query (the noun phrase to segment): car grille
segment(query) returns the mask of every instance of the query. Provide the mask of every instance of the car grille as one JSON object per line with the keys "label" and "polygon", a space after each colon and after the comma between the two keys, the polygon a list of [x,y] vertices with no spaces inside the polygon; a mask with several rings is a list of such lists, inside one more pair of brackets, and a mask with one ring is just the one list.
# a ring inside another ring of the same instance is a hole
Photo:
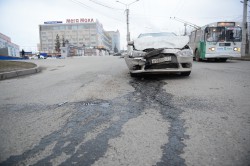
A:
{"label": "car grille", "polygon": [[[178,68],[179,66],[178,61],[177,63],[177,58],[175,54],[160,54],[158,55],[148,59],[147,60],[145,67],[145,70],[150,69],[158,69],[173,68]],[[171,62],[164,62],[156,64],[152,64],[151,61],[152,63],[152,59],[162,58],[166,56],[171,56]]]}
{"label": "car grille", "polygon": [[159,69],[174,68],[178,68],[178,64],[176,63],[160,63],[162,64],[157,64],[145,66],[145,70],[150,69]]}

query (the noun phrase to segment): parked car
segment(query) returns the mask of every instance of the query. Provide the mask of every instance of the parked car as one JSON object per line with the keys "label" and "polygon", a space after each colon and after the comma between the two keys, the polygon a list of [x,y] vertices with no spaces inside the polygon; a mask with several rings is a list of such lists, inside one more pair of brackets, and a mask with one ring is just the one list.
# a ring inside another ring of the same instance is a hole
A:
{"label": "parked car", "polygon": [[192,66],[193,56],[193,52],[191,48],[187,45],[189,41],[188,36],[178,36],[173,33],[169,32],[160,32],[158,33],[148,33],[140,34],[138,38],[133,41],[128,42],[128,45],[132,46],[133,50],[129,54],[125,56],[125,60],[130,72],[131,76],[136,76],[143,73],[153,73],[157,74],[166,73],[179,73],[183,76],[189,76],[191,72]]}

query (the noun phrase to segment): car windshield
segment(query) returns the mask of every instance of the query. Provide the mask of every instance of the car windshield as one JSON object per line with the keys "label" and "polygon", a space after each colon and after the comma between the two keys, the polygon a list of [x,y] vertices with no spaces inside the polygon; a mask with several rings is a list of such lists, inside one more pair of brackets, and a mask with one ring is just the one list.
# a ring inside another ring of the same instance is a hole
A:
{"label": "car windshield", "polygon": [[169,32],[162,32],[158,33],[148,33],[140,34],[138,38],[147,37],[155,37],[170,36],[176,36],[176,34]]}

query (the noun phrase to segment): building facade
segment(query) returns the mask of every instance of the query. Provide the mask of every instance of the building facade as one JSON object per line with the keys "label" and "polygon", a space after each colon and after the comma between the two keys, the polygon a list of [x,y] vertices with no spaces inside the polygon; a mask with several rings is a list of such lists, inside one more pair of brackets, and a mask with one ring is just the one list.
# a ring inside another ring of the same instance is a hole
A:
{"label": "building facade", "polygon": [[20,50],[19,46],[11,42],[11,38],[1,33],[0,34],[0,56],[7,56],[20,57]]}
{"label": "building facade", "polygon": [[117,52],[115,50],[117,49],[118,52],[120,52],[120,34],[118,30],[116,31],[107,31],[107,32],[111,38],[112,42],[112,51],[115,52]]}
{"label": "building facade", "polygon": [[71,45],[75,47],[87,49],[91,48],[94,49],[100,49],[108,51],[112,50],[112,39],[109,35],[109,34],[105,32],[102,25],[98,20],[94,21],[93,19],[85,19],[81,18],[83,19],[66,19],[66,23],[62,23],[61,21],[56,21],[46,22],[45,21],[43,25],[39,25],[40,44],[40,48],[39,50],[40,52],[51,53],[56,53],[55,47],[56,43],[56,37],[58,34],[61,45],[62,47],[65,40],[66,41]]}

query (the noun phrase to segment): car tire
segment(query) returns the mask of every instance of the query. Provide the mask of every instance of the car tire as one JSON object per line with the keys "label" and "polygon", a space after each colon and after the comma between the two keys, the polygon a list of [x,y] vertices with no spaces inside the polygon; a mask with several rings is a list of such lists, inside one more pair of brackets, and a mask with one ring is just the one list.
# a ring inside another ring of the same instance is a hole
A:
{"label": "car tire", "polygon": [[195,55],[195,59],[197,62],[201,61],[200,56],[200,54],[198,50],[196,50]]}
{"label": "car tire", "polygon": [[191,73],[191,71],[187,71],[189,72],[183,72],[182,71],[181,76],[189,76]]}

